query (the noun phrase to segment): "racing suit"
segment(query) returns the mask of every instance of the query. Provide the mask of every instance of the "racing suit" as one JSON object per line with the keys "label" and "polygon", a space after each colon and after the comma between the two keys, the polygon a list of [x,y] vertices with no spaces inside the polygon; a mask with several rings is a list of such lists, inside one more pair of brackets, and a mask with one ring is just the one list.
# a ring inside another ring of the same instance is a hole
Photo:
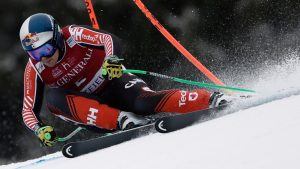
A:
{"label": "racing suit", "polygon": [[174,89],[159,91],[154,91],[150,89],[144,81],[135,75],[131,74],[124,74],[119,78],[115,78],[111,80],[105,79],[101,74],[103,60],[113,55],[121,56],[121,49],[120,40],[114,35],[101,30],[96,30],[87,26],[69,25],[62,29],[65,48],[60,59],[54,67],[48,67],[41,62],[29,58],[24,75],[24,97],[22,113],[23,120],[27,127],[33,131],[38,125],[42,123],[40,116],[44,87],[45,85],[49,87],[46,98],[47,108],[54,114],[66,120],[85,125],[111,130],[116,129],[118,116],[121,110],[135,113],[141,115],[148,115],[163,112],[186,113],[197,110],[208,108],[211,94],[205,90],[197,90],[189,91]]}

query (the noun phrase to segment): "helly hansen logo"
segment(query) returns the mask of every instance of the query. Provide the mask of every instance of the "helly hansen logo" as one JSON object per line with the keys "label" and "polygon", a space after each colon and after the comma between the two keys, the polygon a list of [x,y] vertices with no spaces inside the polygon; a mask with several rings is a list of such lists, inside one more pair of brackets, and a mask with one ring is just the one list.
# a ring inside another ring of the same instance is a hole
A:
{"label": "helly hansen logo", "polygon": [[101,43],[99,37],[99,33],[84,28],[78,27],[74,27],[76,28],[71,28],[71,34],[72,34],[74,39],[76,40],[74,41],[81,42],[96,44],[100,44]]}
{"label": "helly hansen logo", "polygon": [[79,27],[73,27],[69,29],[72,37],[77,43],[81,43],[94,45],[99,46],[104,46],[105,48],[106,56],[112,55],[113,53],[113,42],[112,37],[108,34],[98,32],[90,30],[90,29]]}
{"label": "helly hansen logo", "polygon": [[97,117],[96,114],[98,113],[98,109],[92,108],[92,106],[89,110],[89,114],[87,116],[87,124],[92,125],[96,125],[96,121]]}

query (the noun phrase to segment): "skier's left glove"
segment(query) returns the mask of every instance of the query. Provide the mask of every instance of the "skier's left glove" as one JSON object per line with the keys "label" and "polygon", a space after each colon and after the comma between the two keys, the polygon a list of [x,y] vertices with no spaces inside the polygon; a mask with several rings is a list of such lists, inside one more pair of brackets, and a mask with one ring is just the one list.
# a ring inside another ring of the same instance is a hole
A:
{"label": "skier's left glove", "polygon": [[43,126],[36,129],[35,133],[36,135],[39,139],[43,145],[50,147],[56,144],[57,140],[56,134],[53,127],[51,126]]}
{"label": "skier's left glove", "polygon": [[119,58],[115,55],[111,55],[113,56],[108,56],[104,61],[102,67],[102,75],[105,79],[112,80],[114,78],[118,78],[122,76],[123,72],[121,61],[124,60]]}

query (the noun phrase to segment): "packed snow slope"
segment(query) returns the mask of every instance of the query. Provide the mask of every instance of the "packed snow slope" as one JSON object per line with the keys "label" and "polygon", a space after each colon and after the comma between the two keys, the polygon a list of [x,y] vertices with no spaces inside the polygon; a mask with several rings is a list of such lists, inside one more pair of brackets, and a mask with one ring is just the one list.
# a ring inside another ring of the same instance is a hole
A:
{"label": "packed snow slope", "polygon": [[69,159],[62,157],[61,152],[30,161],[2,166],[0,168],[40,168],[44,169],[63,168],[81,169],[86,168],[121,169],[119,168],[134,169],[197,169],[201,168],[208,169],[261,169],[265,168],[272,169],[300,169],[300,110],[299,106],[300,100],[300,95],[296,95],[257,106],[199,124],[168,134],[163,134],[157,133],[146,136],[73,159]]}

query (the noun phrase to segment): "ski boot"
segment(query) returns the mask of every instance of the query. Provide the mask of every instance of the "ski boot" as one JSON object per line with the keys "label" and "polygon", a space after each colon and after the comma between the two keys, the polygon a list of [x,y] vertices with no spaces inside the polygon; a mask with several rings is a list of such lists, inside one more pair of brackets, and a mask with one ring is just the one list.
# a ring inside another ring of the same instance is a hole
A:
{"label": "ski boot", "polygon": [[151,119],[148,119],[142,116],[137,115],[131,112],[129,112],[121,111],[118,118],[118,124],[120,129],[122,130],[126,130],[137,127],[145,125],[151,123]]}
{"label": "ski boot", "polygon": [[209,108],[212,108],[228,104],[232,103],[236,98],[236,97],[226,95],[222,93],[218,92],[214,92],[210,97],[209,102]]}

